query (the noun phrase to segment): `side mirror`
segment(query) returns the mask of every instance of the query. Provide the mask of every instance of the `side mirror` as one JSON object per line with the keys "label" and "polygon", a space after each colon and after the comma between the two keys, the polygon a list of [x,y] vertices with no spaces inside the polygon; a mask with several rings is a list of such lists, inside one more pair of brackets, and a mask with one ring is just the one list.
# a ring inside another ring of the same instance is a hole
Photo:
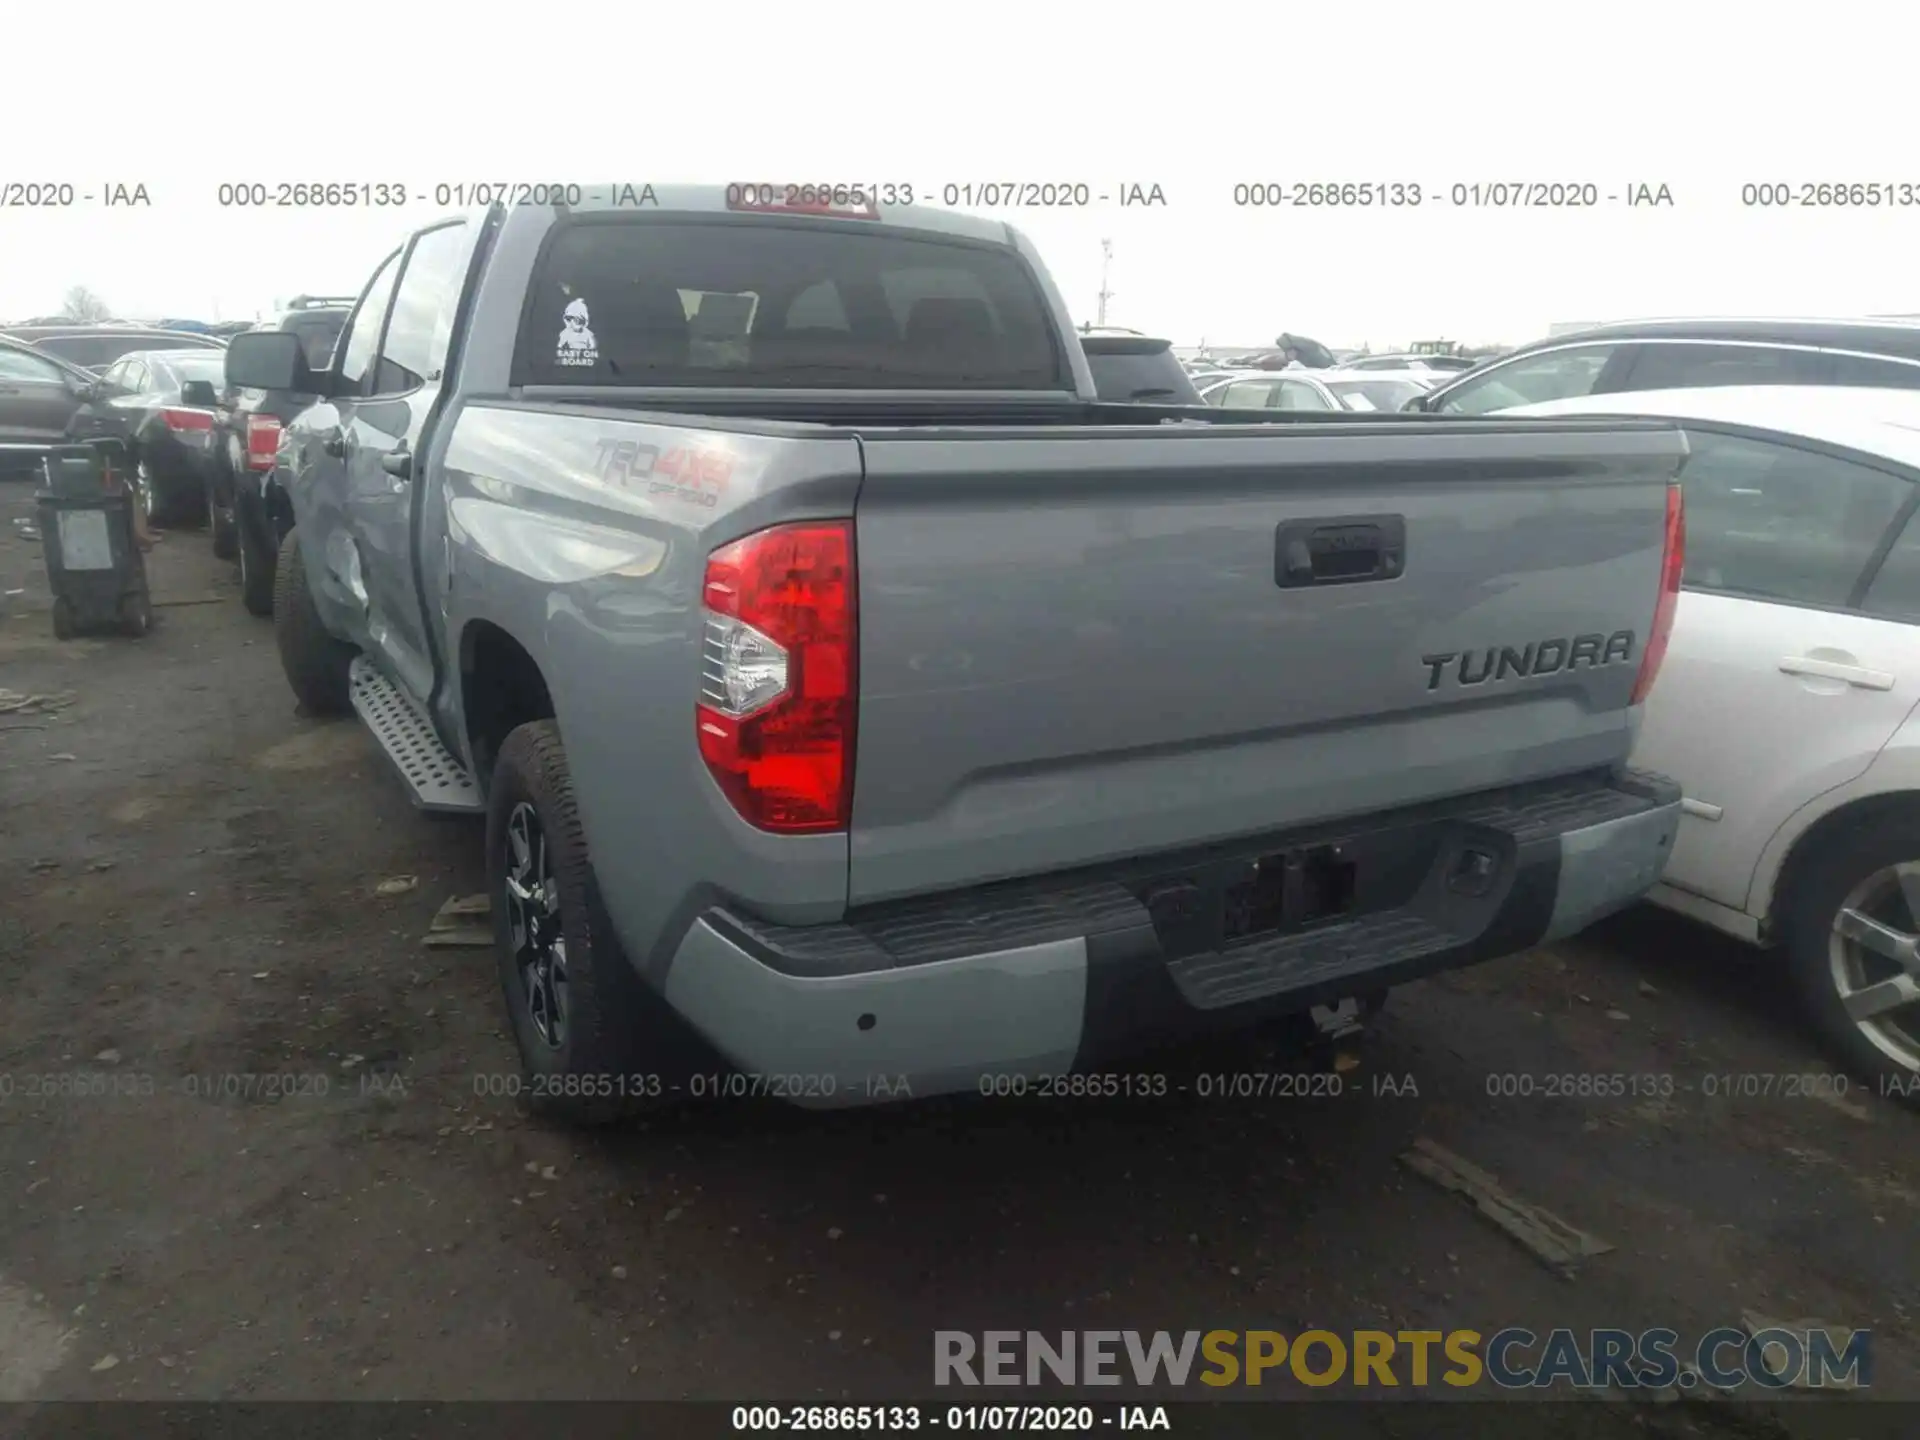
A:
{"label": "side mirror", "polygon": [[204,380],[188,380],[182,384],[181,399],[183,405],[196,408],[211,409],[218,406],[219,399],[212,382]]}
{"label": "side mirror", "polygon": [[1427,413],[1430,409],[1430,392],[1411,396],[1401,408],[1404,413]]}
{"label": "side mirror", "polygon": [[101,389],[99,376],[73,376],[68,379],[69,389],[75,398],[83,402],[90,402],[100,397]]}
{"label": "side mirror", "polygon": [[258,331],[235,336],[227,347],[225,357],[225,379],[229,388],[292,391],[302,393],[318,393],[322,386],[308,364],[302,342],[297,335],[282,331]]}

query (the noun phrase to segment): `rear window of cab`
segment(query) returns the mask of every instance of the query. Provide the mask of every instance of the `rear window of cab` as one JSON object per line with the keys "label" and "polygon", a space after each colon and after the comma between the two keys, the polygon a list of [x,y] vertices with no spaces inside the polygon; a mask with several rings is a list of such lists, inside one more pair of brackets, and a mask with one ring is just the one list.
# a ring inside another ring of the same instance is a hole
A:
{"label": "rear window of cab", "polygon": [[586,217],[565,221],[549,235],[536,267],[516,346],[514,384],[694,387],[1046,390],[1073,388],[1041,291],[1020,256],[1011,249],[883,228],[871,223],[754,218]]}

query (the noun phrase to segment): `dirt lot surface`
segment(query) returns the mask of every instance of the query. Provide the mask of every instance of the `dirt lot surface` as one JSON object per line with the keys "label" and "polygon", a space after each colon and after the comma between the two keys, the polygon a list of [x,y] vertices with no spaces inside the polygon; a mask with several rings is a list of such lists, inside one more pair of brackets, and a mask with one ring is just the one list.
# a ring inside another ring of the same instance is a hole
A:
{"label": "dirt lot surface", "polygon": [[[1874,1329],[1874,1393],[1916,1400],[1920,1179],[1913,1115],[1855,1082],[1790,1086],[1833,1069],[1795,1023],[1783,986],[1736,946],[1656,913],[1634,913],[1573,942],[1402,991],[1336,1097],[1198,1098],[1191,1055],[1141,1061],[1190,1086],[1167,1101],[966,1099],[820,1116],[733,1100],[586,1139],[538,1127],[496,1088],[517,1071],[488,950],[423,948],[421,938],[441,902],[482,888],[478,827],[416,814],[360,726],[297,718],[265,623],[248,617],[202,533],[169,533],[152,559],[160,621],[146,639],[52,640],[39,549],[16,530],[26,492],[0,492],[0,689],[52,700],[0,716],[0,1399],[924,1398],[931,1391],[934,1330],[1673,1327],[1689,1337],[1753,1313]],[[1423,1137],[1496,1174],[1506,1189],[1613,1246],[1566,1277],[1397,1158]],[[1658,1414],[1725,1429],[1692,1399],[1673,1407],[1601,1406],[1627,1435]],[[1626,1094],[1550,1096],[1556,1076],[1622,1076]],[[375,887],[400,875],[418,886],[384,898]]]}

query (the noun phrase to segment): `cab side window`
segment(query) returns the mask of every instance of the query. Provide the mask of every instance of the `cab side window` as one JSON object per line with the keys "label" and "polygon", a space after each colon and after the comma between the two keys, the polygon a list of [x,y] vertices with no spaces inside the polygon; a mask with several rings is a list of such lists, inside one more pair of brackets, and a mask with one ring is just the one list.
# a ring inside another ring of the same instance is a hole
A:
{"label": "cab side window", "polygon": [[383,262],[361,299],[338,350],[340,361],[338,394],[344,397],[366,393],[381,332],[392,300],[400,252],[396,251]]}
{"label": "cab side window", "polygon": [[1920,514],[1908,520],[1875,575],[1862,600],[1861,609],[1866,613],[1884,618],[1920,624]]}
{"label": "cab side window", "polygon": [[1823,358],[1815,352],[1757,345],[1647,342],[1639,345],[1623,387],[1635,391],[1742,385],[1816,384],[1822,379]]}
{"label": "cab side window", "polygon": [[1450,388],[1437,397],[1431,408],[1438,413],[1478,415],[1519,406],[1591,395],[1607,363],[1619,348],[1615,342],[1548,351],[1497,365]]}
{"label": "cab side window", "polygon": [[1691,454],[1681,473],[1687,512],[1686,586],[1790,604],[1823,607],[1845,607],[1913,489],[1902,476],[1830,454],[1751,437],[1689,429]]}
{"label": "cab side window", "polygon": [[0,347],[0,378],[56,384],[63,383],[65,372],[50,361],[22,350]]}
{"label": "cab side window", "polygon": [[1216,403],[1225,408],[1266,408],[1275,382],[1268,380],[1244,380],[1231,383],[1225,387]]}
{"label": "cab side window", "polygon": [[1860,386],[1878,388],[1920,388],[1920,363],[1849,355],[1833,355],[1828,357],[1831,368],[1826,383],[1844,386]]}
{"label": "cab side window", "polygon": [[1328,411],[1334,408],[1315,386],[1298,381],[1280,380],[1277,385],[1270,408],[1289,411]]}
{"label": "cab side window", "polygon": [[397,395],[440,380],[450,346],[453,319],[464,277],[467,227],[464,221],[425,231],[414,242],[393,297],[386,334],[369,394]]}

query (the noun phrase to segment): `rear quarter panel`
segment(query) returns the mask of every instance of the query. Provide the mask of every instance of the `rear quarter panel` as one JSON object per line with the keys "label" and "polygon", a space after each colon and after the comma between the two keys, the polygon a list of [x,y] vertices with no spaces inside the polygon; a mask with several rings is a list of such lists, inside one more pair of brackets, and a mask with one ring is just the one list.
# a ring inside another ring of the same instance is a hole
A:
{"label": "rear quarter panel", "polygon": [[[716,547],[773,523],[851,516],[861,471],[853,439],[770,436],[657,417],[641,422],[616,411],[503,403],[467,403],[451,416],[442,464],[432,467],[428,511],[438,522],[423,538],[427,602],[453,656],[469,654],[477,626],[493,625],[511,636],[539,665],[554,704],[602,895],[632,961],[658,978],[679,933],[703,905],[730,897],[771,918],[806,924],[838,918],[846,906],[847,836],[770,837],[741,822],[711,780],[697,751],[694,717],[703,630],[700,608],[706,557]],[[678,448],[725,456],[732,474],[723,488],[703,490],[676,484],[648,468],[648,459]],[[445,728],[465,738],[464,704],[456,684],[439,698]]]}

